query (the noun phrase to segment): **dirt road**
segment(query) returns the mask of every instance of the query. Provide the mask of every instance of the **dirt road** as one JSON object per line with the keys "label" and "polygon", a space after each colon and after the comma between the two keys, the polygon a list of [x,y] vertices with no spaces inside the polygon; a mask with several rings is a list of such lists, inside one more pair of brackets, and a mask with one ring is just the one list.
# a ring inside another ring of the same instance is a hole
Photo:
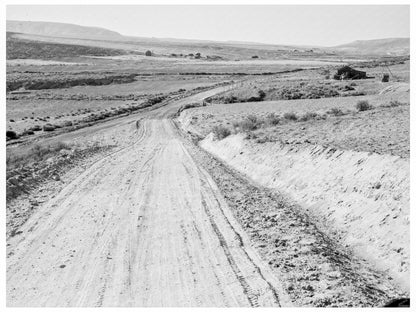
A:
{"label": "dirt road", "polygon": [[172,113],[185,102],[200,100],[215,91],[208,91],[143,116],[138,129],[134,123],[122,123],[134,133],[134,141],[127,147],[97,162],[63,189],[58,195],[43,204],[21,228],[22,234],[9,238],[7,250],[7,302],[8,306],[244,306],[289,306],[290,302],[278,282],[249,245],[245,234],[232,216],[224,199],[210,176],[194,162],[170,119],[162,118]]}

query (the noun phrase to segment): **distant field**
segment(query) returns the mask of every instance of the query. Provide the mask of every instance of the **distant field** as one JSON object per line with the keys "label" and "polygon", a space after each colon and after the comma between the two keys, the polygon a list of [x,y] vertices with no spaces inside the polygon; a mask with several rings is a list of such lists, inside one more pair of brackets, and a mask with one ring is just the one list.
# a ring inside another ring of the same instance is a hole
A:
{"label": "distant field", "polygon": [[144,54],[146,50],[151,50],[155,54],[161,56],[168,56],[172,54],[183,55],[201,53],[203,58],[209,56],[213,57],[218,56],[228,60],[245,59],[250,59],[254,56],[265,59],[275,59],[291,57],[297,58],[326,57],[330,58],[334,56],[316,48],[314,52],[309,49],[295,49],[291,47],[275,45],[249,44],[236,44],[224,42],[194,42],[185,40],[183,41],[172,41],[159,39],[143,38],[135,38],[129,41],[126,40],[114,41],[79,39],[51,37],[46,37],[37,35],[19,34],[18,37],[22,39],[56,43],[89,46],[95,47],[117,49]]}
{"label": "distant field", "polygon": [[53,59],[63,57],[71,57],[83,55],[94,55],[98,56],[113,55],[118,55],[125,54],[125,51],[107,48],[93,47],[69,44],[47,43],[17,38],[13,33],[7,33],[6,38],[6,59],[10,60],[15,59]]}
{"label": "distant field", "polygon": [[143,104],[149,99],[167,96],[180,96],[201,88],[210,87],[222,82],[231,80],[227,77],[219,76],[210,77],[206,76],[197,77],[187,76],[158,76],[156,77],[140,77],[132,83],[115,84],[102,86],[78,86],[74,87],[43,90],[34,90],[30,92],[10,93],[7,97],[7,129],[20,133],[36,125],[42,126],[48,123],[61,123],[65,121],[76,122],[94,114],[99,115],[116,110],[127,108],[131,105],[135,106]]}
{"label": "distant field", "polygon": [[7,91],[11,91],[23,88],[27,90],[52,89],[73,87],[79,85],[94,85],[92,86],[123,83],[134,82],[135,74],[123,74],[87,72],[72,73],[72,74],[56,72],[57,73],[30,73],[24,72],[22,73],[11,73],[7,75]]}
{"label": "distant field", "polygon": [[67,62],[58,61],[50,60],[30,59],[13,59],[11,60],[7,60],[6,62],[7,66],[32,66],[30,65],[37,66],[70,66],[89,65],[85,63]]}
{"label": "distant field", "polygon": [[113,60],[128,61],[140,61],[147,60],[151,59],[155,61],[175,62],[176,64],[199,65],[230,65],[228,66],[237,65],[297,65],[307,67],[327,65],[342,65],[346,62],[336,61],[337,60],[314,59],[313,57],[309,59],[298,59],[294,58],[278,59],[267,59],[245,60],[221,60],[209,61],[202,59],[179,58],[177,57],[149,57],[141,55],[134,55],[131,54],[127,55],[103,56],[90,57],[92,58],[109,59]]}
{"label": "distant field", "polygon": [[[164,93],[178,91],[179,89],[183,89],[187,90],[205,86],[209,86],[224,80],[232,80],[227,76],[183,76],[172,75],[166,76],[136,77],[134,82],[119,84],[114,84],[103,86],[76,86],[71,88],[50,90],[46,92],[52,96],[57,95],[62,95],[66,96],[83,94],[82,95],[93,97],[98,96],[125,96],[133,94],[135,95],[152,94]],[[38,96],[42,96],[41,92],[37,91]]]}

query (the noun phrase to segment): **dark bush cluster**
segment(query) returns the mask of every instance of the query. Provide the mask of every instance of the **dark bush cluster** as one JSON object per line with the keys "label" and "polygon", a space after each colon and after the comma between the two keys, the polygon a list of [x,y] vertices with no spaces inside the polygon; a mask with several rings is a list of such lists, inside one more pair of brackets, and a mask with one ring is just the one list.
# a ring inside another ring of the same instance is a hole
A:
{"label": "dark bush cluster", "polygon": [[16,132],[11,130],[7,130],[6,133],[6,140],[8,140],[17,139],[18,137],[17,133]]}
{"label": "dark bush cluster", "polygon": [[305,113],[305,114],[301,116],[299,120],[302,121],[307,121],[312,119],[316,119],[318,116],[318,114],[314,112],[309,112]]}
{"label": "dark bush cluster", "polygon": [[361,100],[357,102],[356,107],[358,111],[366,111],[372,109],[372,107],[369,103],[369,102],[365,100]]}
{"label": "dark bush cluster", "polygon": [[264,121],[254,115],[250,115],[246,117],[241,121],[232,123],[234,128],[235,128],[237,132],[240,131],[246,132],[249,131],[253,131],[259,129],[264,122]]}
{"label": "dark bush cluster", "polygon": [[297,113],[291,112],[287,113],[286,112],[283,116],[285,119],[295,121],[299,118],[298,117],[296,114]]}
{"label": "dark bush cluster", "polygon": [[60,75],[52,75],[44,77],[40,76],[37,78],[31,77],[20,79],[8,79],[6,84],[7,86],[7,91],[12,91],[21,88],[28,90],[53,89],[60,88],[67,88],[75,86],[84,85],[98,86],[102,85],[117,84],[133,82],[136,76],[135,74],[99,75],[92,73],[90,74],[83,74],[59,76]]}
{"label": "dark bush cluster", "polygon": [[340,116],[342,116],[346,114],[339,108],[333,108],[327,111],[328,116],[329,115]]}
{"label": "dark bush cluster", "polygon": [[231,134],[231,130],[226,127],[222,126],[216,126],[213,128],[213,132],[217,139],[220,140],[224,139],[225,138]]}

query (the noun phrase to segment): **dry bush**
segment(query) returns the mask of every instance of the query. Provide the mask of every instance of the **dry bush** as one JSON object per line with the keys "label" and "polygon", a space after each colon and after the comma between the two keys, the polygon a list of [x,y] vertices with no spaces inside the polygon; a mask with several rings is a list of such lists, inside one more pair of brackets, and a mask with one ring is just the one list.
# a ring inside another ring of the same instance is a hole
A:
{"label": "dry bush", "polygon": [[312,119],[316,119],[318,116],[318,114],[314,112],[309,112],[305,113],[305,114],[301,116],[299,120],[302,121],[307,121]]}
{"label": "dry bush", "polygon": [[282,116],[287,120],[289,120],[296,121],[298,119],[298,115],[297,117],[296,113],[292,112],[288,113],[286,113]]}
{"label": "dry bush", "polygon": [[361,100],[357,102],[356,107],[358,111],[366,111],[372,109],[372,107],[369,103],[369,102],[365,100]]}
{"label": "dry bush", "polygon": [[6,133],[6,140],[8,140],[17,139],[18,137],[17,133],[16,132],[11,130],[7,130]]}
{"label": "dry bush", "polygon": [[221,126],[216,126],[213,128],[213,132],[215,136],[218,140],[221,140],[225,138],[230,135],[231,135],[231,131],[227,127]]}
{"label": "dry bush", "polygon": [[342,116],[346,114],[339,108],[332,108],[331,110],[327,111],[328,116],[329,115],[340,116]]}
{"label": "dry bush", "polygon": [[397,100],[392,100],[392,102],[391,100],[387,106],[390,107],[396,107],[401,106],[406,104],[407,103],[403,103]]}
{"label": "dry bush", "polygon": [[269,126],[274,126],[280,123],[280,119],[279,115],[278,115],[274,113],[271,113],[266,116],[266,124],[271,125]]}
{"label": "dry bush", "polygon": [[20,155],[10,154],[7,155],[6,160],[7,170],[23,165],[26,165],[33,162],[38,162],[44,160],[63,149],[71,149],[71,146],[65,143],[61,142],[56,142],[58,143],[51,144],[44,146],[37,144],[35,145],[25,153]]}
{"label": "dry bush", "polygon": [[43,126],[43,131],[48,131],[46,132],[50,131],[54,131],[56,127],[54,125],[50,124],[47,124]]}
{"label": "dry bush", "polygon": [[237,122],[233,122],[233,125],[237,132],[240,131],[245,131],[243,132],[252,131],[259,129],[264,122],[263,120],[254,115],[249,115],[242,120],[243,121]]}

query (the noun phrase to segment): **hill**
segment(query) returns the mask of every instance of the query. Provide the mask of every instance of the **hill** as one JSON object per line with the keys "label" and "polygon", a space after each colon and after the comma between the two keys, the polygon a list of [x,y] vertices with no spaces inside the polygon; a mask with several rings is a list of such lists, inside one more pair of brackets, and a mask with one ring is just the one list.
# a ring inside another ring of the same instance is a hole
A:
{"label": "hill", "polygon": [[123,36],[116,32],[102,28],[94,27],[89,27],[72,24],[49,22],[16,21],[8,20],[6,23],[6,31],[9,32],[30,34],[43,36],[56,37],[86,39],[111,40],[123,40]]}
{"label": "hill", "polygon": [[330,48],[338,53],[349,54],[374,55],[408,55],[410,52],[410,38],[385,38],[387,39],[363,40],[358,40],[350,43],[337,46]]}

